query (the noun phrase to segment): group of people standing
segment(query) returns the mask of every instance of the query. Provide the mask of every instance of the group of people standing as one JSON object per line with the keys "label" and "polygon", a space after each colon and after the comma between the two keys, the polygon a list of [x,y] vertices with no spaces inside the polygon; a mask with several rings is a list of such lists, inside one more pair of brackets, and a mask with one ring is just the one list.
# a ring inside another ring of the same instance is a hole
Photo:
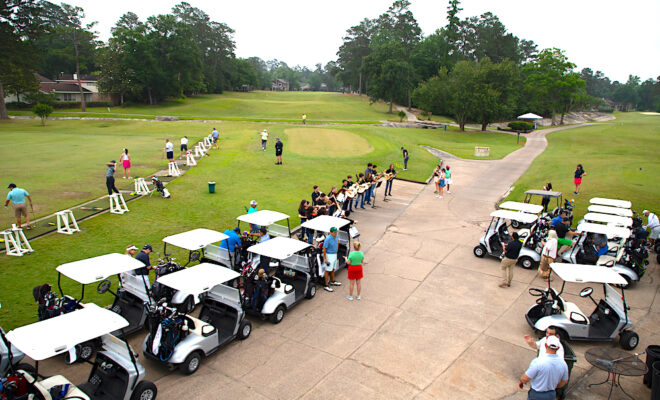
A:
{"label": "group of people standing", "polygon": [[443,198],[445,187],[448,194],[451,194],[450,187],[452,183],[452,172],[449,165],[443,167],[442,163],[438,164],[433,173],[433,179],[435,186],[436,190],[434,192],[437,198]]}

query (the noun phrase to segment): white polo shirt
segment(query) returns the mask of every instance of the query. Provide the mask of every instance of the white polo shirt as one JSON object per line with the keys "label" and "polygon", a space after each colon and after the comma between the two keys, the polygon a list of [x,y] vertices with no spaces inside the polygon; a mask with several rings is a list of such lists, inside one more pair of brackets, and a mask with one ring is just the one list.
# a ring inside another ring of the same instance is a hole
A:
{"label": "white polo shirt", "polygon": [[543,248],[542,255],[544,255],[553,259],[557,258],[557,251],[558,243],[557,239],[548,239],[546,242],[545,246]]}
{"label": "white polo shirt", "polygon": [[186,137],[182,137],[184,138],[181,138],[181,145],[187,145],[188,143],[188,139]]}
{"label": "white polo shirt", "polygon": [[166,149],[168,152],[172,152],[173,150],[173,146],[172,142],[167,142],[166,145]]}

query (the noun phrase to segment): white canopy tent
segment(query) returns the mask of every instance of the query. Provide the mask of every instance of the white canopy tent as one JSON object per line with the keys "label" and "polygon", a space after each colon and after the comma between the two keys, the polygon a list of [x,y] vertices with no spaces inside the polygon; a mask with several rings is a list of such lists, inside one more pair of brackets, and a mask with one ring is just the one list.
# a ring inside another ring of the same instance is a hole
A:
{"label": "white canopy tent", "polygon": [[517,117],[517,119],[543,119],[543,117],[532,113],[527,113]]}

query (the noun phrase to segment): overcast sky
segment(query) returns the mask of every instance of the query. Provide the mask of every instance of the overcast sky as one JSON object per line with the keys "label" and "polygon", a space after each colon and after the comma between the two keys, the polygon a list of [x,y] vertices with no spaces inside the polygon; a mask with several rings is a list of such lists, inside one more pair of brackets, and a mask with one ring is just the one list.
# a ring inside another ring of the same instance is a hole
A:
{"label": "overcast sky", "polygon": [[[565,50],[568,57],[580,69],[586,67],[602,71],[613,80],[626,81],[629,74],[637,75],[644,79],[660,76],[660,0],[631,0],[625,1],[603,0],[463,0],[461,19],[488,11],[497,15],[511,33],[521,38],[533,40],[540,48],[557,47]],[[236,56],[243,57],[257,56],[265,60],[276,58],[292,66],[299,65],[313,68],[316,63],[324,63],[335,59],[345,31],[365,18],[375,18],[389,7],[394,0],[281,0],[277,1],[255,0],[188,0],[190,4],[203,10],[215,21],[223,22],[235,30]],[[152,15],[169,13],[172,7],[181,1],[165,0],[103,0],[70,0],[66,2],[85,8],[87,22],[96,21],[99,38],[105,41],[110,35],[110,29],[124,12],[133,11],[143,20]],[[430,0],[412,0],[411,8],[424,34],[428,35],[446,24],[446,9],[448,1]]]}

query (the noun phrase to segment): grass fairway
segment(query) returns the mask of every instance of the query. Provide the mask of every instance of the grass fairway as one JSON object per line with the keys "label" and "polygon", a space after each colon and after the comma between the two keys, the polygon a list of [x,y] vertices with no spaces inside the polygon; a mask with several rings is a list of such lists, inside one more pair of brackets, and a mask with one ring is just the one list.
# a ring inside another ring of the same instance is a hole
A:
{"label": "grass fairway", "polygon": [[[534,161],[527,172],[516,182],[514,191],[508,196],[508,200],[523,200],[524,191],[530,189],[541,189],[546,182],[552,182],[554,190],[563,192],[565,197],[576,199],[577,222],[586,211],[592,197],[616,198],[630,200],[633,204],[633,209],[639,212],[646,208],[658,213],[658,198],[660,198],[660,187],[657,183],[660,175],[660,159],[657,152],[660,147],[660,117],[631,112],[629,113],[616,113],[616,119],[611,122],[550,133],[547,137],[549,145],[545,152]],[[579,195],[574,195],[573,172],[578,163],[582,163],[586,172]]]}
{"label": "grass fairway", "polygon": [[[330,92],[283,92],[255,91],[253,92],[227,92],[221,95],[202,95],[184,99],[166,101],[157,106],[135,105],[108,108],[102,107],[88,107],[86,113],[81,113],[79,109],[69,109],[55,110],[53,116],[125,117],[132,118],[154,118],[160,116],[177,116],[182,119],[233,120],[260,122],[270,120],[277,120],[283,122],[301,122],[300,118],[303,113],[307,114],[309,122],[377,123],[382,120],[392,119],[398,121],[396,114],[387,114],[388,105],[381,102],[371,104],[366,96],[360,96]],[[11,115],[34,115],[29,111],[12,111]]]}
{"label": "grass fairway", "polygon": [[335,129],[301,128],[291,128],[284,131],[290,144],[289,149],[293,152],[299,155],[304,155],[310,157],[351,157],[366,154],[373,150],[368,141],[357,134],[344,130]]}
{"label": "grass fairway", "polygon": [[[259,208],[281,211],[293,216],[292,225],[297,225],[296,212],[300,199],[309,197],[313,185],[317,184],[325,191],[341,182],[342,177],[364,170],[366,162],[376,162],[382,170],[391,162],[401,163],[400,146],[406,146],[410,153],[409,170],[401,173],[402,177],[425,180],[438,160],[419,145],[425,144],[458,154],[470,153],[475,144],[491,147],[491,154],[504,155],[517,148],[514,136],[503,134],[466,134],[455,131],[386,128],[370,126],[340,127],[342,131],[366,141],[374,150],[366,154],[352,156],[347,148],[345,157],[298,155],[289,148],[294,147],[285,131],[296,127],[284,124],[224,123],[217,126],[221,131],[221,150],[215,150],[181,178],[167,185],[173,197],[167,200],[152,196],[129,203],[130,212],[122,216],[105,214],[81,223],[82,232],[69,236],[53,234],[32,242],[35,254],[18,258],[0,255],[3,278],[0,282],[0,300],[3,306],[0,316],[0,327],[10,329],[36,320],[36,307],[31,295],[32,287],[45,282],[56,283],[55,267],[63,263],[112,252],[123,252],[126,245],[151,243],[156,251],[160,251],[162,237],[198,227],[222,230],[235,226],[235,218],[244,213],[244,208],[253,198],[259,202]],[[1,182],[14,181],[35,193],[52,180],[55,188],[44,194],[35,195],[35,202],[41,207],[54,208],[50,202],[69,206],[73,200],[61,193],[93,185],[89,190],[94,196],[103,195],[105,190],[103,161],[116,157],[126,141],[143,143],[143,159],[151,159],[153,170],[160,166],[161,138],[188,133],[189,137],[204,135],[209,132],[210,124],[180,122],[172,123],[127,121],[115,122],[83,121],[50,121],[45,128],[39,128],[36,121],[13,121],[0,124],[0,139],[7,144],[20,140],[27,149],[39,147],[27,156],[16,151],[2,153],[6,163],[16,166],[10,175],[3,169]],[[268,152],[261,151],[258,131],[267,127],[273,139],[278,136],[284,141],[284,166],[276,166],[272,139],[268,143]],[[73,145],[85,146],[73,163],[58,149]],[[110,301],[110,295],[99,296],[91,286],[86,292],[86,300],[103,305]],[[64,279],[64,292],[78,294],[78,286]],[[217,181],[216,194],[208,194],[207,181]],[[77,177],[82,169],[91,169],[85,180]],[[53,142],[39,148],[44,137]],[[305,127],[312,133],[325,128]],[[33,172],[37,174],[32,182],[28,180]],[[31,163],[32,158],[40,160],[38,164]],[[175,257],[182,259],[183,254],[175,253]],[[81,179],[74,184],[69,182],[74,179]]]}

